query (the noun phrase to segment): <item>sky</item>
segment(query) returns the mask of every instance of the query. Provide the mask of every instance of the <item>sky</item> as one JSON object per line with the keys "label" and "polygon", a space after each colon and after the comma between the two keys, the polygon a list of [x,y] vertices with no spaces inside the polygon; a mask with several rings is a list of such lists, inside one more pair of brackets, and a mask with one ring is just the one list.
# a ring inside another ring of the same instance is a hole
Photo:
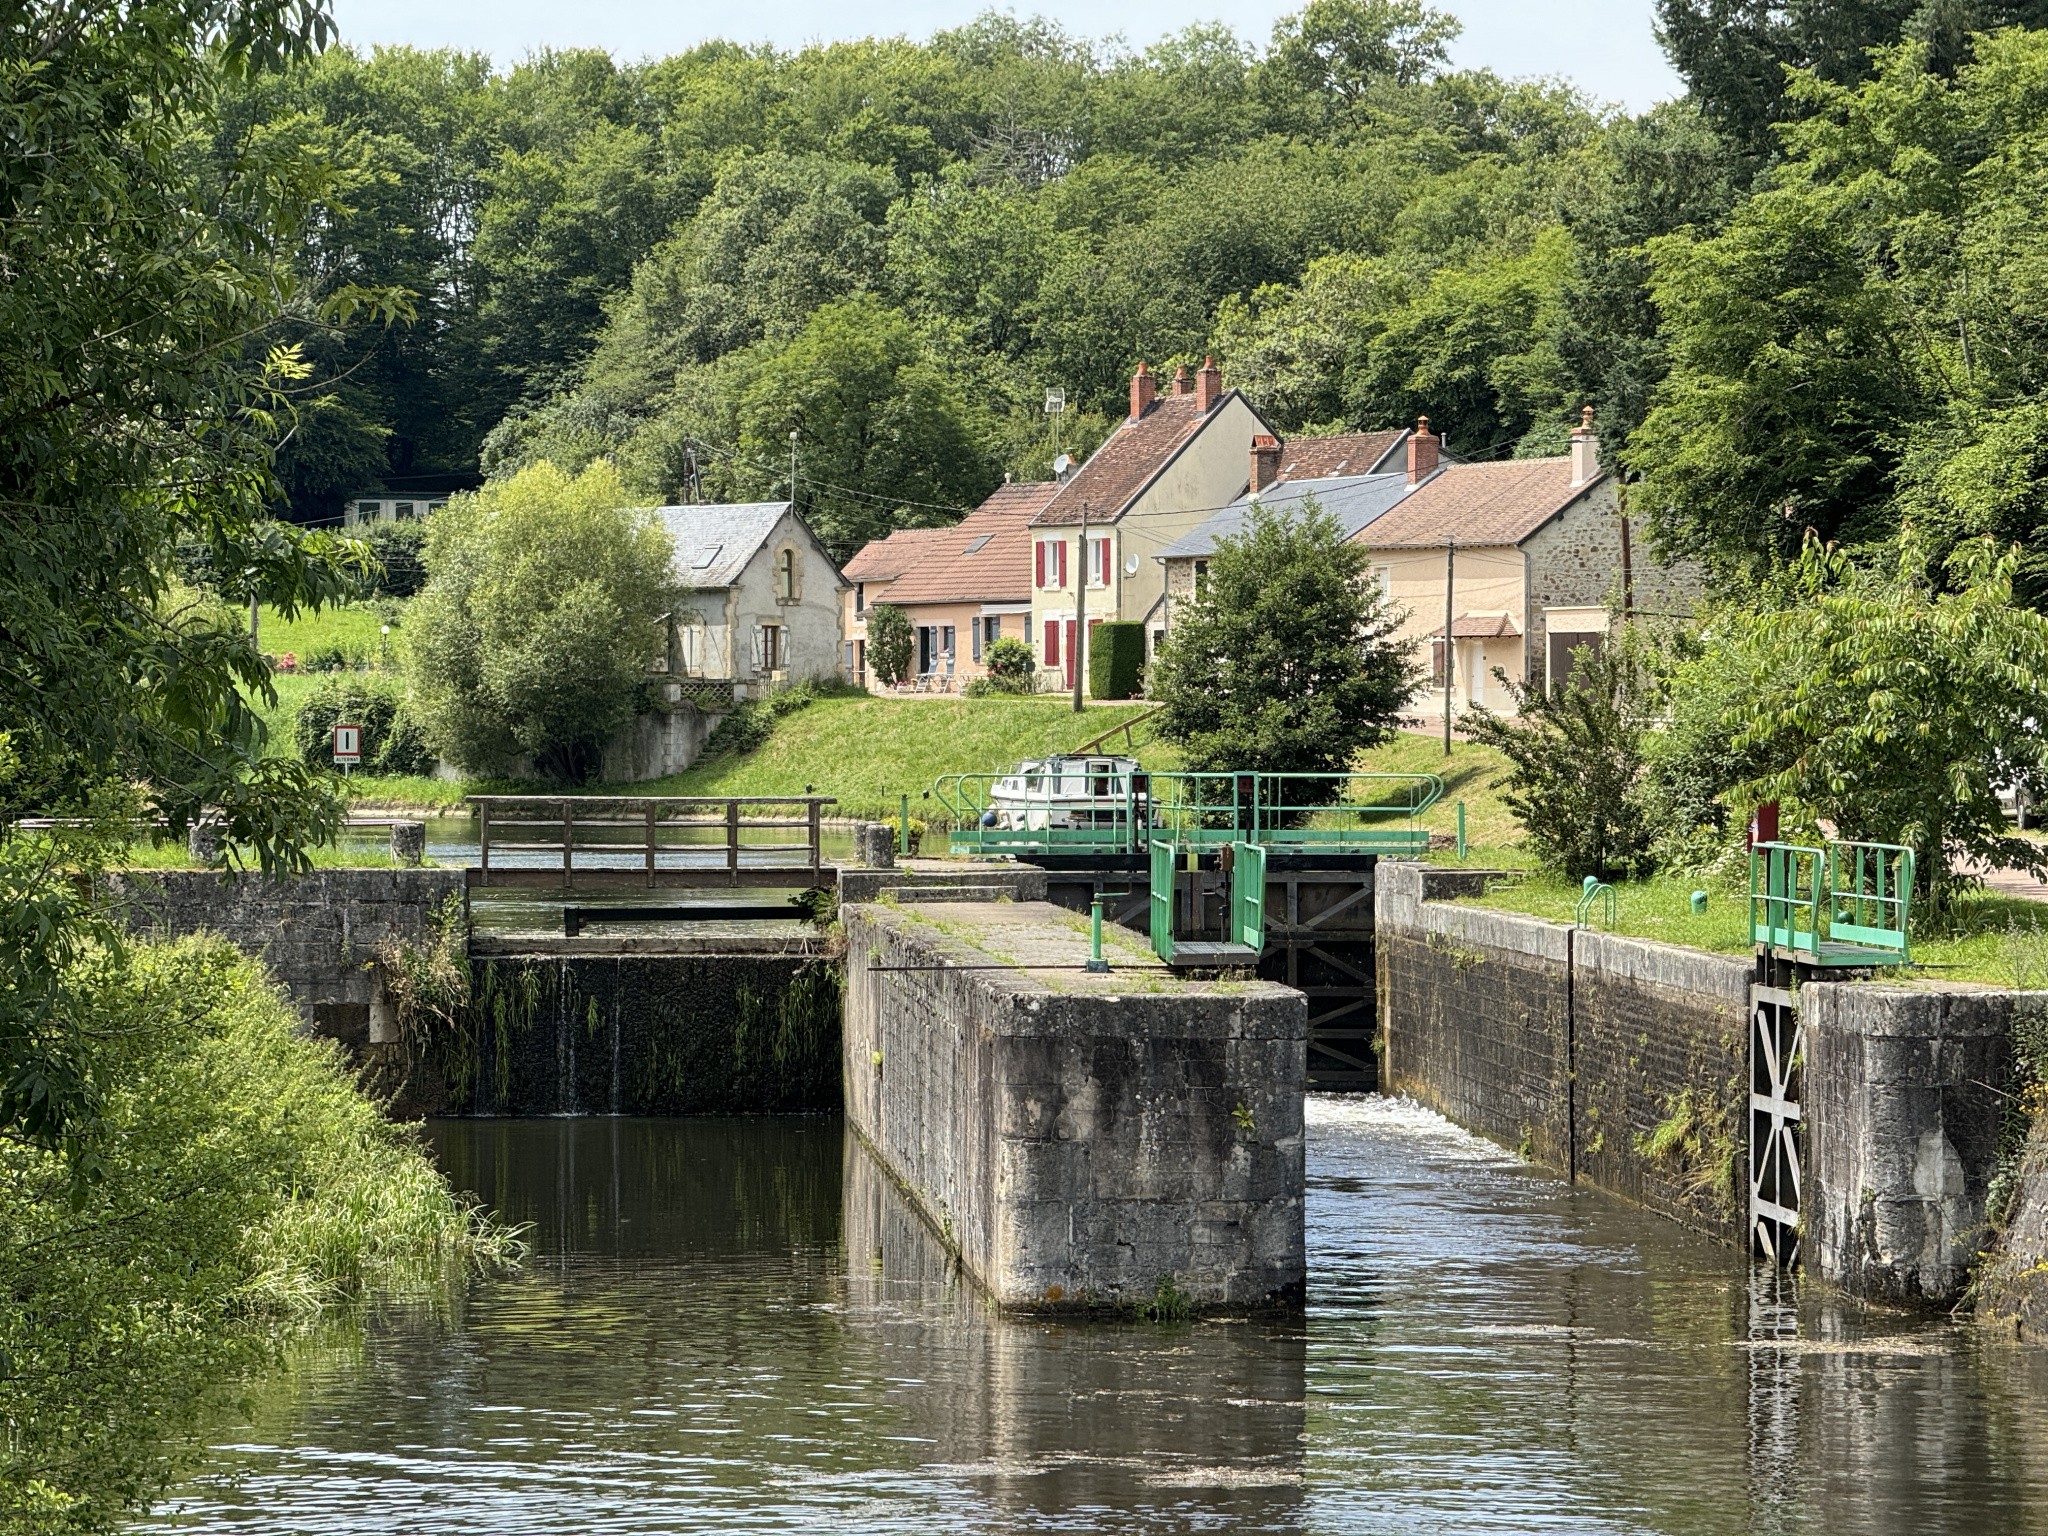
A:
{"label": "sky", "polygon": [[[793,48],[812,42],[882,34],[921,37],[991,8],[991,0],[899,0],[886,6],[846,0],[756,0],[741,10],[647,0],[333,0],[343,39],[355,44],[399,43],[487,52],[502,65],[540,47],[601,47],[622,58],[664,55],[716,36]],[[1462,20],[1465,32],[1453,51],[1455,64],[1490,68],[1508,76],[1563,76],[1602,102],[1639,110],[1679,93],[1678,83],[1652,35],[1652,0],[1434,0]],[[1263,44],[1277,16],[1299,8],[1301,0],[1214,0],[1191,7],[1183,0],[1027,0],[994,8],[1049,15],[1075,34],[1098,37],[1118,32],[1138,47],[1196,20],[1219,20]]]}

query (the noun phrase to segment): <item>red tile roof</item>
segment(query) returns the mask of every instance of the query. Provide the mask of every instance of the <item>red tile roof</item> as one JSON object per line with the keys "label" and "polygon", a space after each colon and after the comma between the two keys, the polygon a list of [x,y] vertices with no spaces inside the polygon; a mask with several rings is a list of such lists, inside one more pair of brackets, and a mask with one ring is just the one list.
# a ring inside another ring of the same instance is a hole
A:
{"label": "red tile roof", "polygon": [[1509,617],[1499,614],[1476,615],[1468,613],[1456,617],[1452,623],[1453,638],[1501,638],[1518,636],[1519,631]]}
{"label": "red tile roof", "polygon": [[1278,476],[1281,481],[1371,474],[1406,437],[1405,428],[1384,431],[1286,439],[1283,445]]}
{"label": "red tile roof", "polygon": [[1359,533],[1356,540],[1373,549],[1442,547],[1454,536],[1461,545],[1516,545],[1537,531],[1566,506],[1601,483],[1602,475],[1574,488],[1569,457],[1446,465]]}
{"label": "red tile roof", "polygon": [[[1227,391],[1207,413],[1197,410],[1195,394],[1161,396],[1138,422],[1126,420],[1072,476],[1035,521],[1040,525],[1078,524],[1085,504],[1090,522],[1110,522],[1120,516],[1237,391]],[[1241,449],[1248,459],[1250,445],[1248,438]]]}
{"label": "red tile roof", "polygon": [[889,587],[884,600],[891,604],[1010,601],[1029,601],[1032,575],[1031,520],[1061,490],[1058,481],[1003,485],[960,523],[929,544],[916,564]]}
{"label": "red tile roof", "polygon": [[862,547],[842,569],[846,580],[860,582],[892,581],[906,572],[952,529],[902,529]]}

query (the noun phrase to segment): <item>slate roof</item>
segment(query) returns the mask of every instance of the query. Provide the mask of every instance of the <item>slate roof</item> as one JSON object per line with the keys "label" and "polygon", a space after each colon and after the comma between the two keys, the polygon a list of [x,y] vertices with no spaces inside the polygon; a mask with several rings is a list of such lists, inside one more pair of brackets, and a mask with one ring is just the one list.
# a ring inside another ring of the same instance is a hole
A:
{"label": "slate roof", "polygon": [[[1139,421],[1124,421],[1072,476],[1034,521],[1042,526],[1079,524],[1085,503],[1090,522],[1108,522],[1120,517],[1209,420],[1240,392],[1229,389],[1207,413],[1197,410],[1195,393],[1160,396]],[[1248,454],[1249,438],[1241,450]]]}
{"label": "slate roof", "polygon": [[847,580],[859,582],[888,582],[896,580],[909,570],[952,530],[942,529],[901,529],[862,547],[842,569]]}
{"label": "slate roof", "polygon": [[681,586],[699,591],[734,586],[747,564],[792,505],[785,501],[752,504],[663,506],[654,510],[674,541],[676,575]]}
{"label": "slate roof", "polygon": [[[1278,478],[1279,482],[1369,475],[1382,468],[1382,461],[1406,440],[1406,428],[1382,431],[1287,439],[1283,442]],[[1386,465],[1387,469],[1400,468],[1405,472],[1405,465]]]}
{"label": "slate roof", "polygon": [[922,545],[923,553],[914,565],[889,586],[885,600],[891,604],[1006,601],[1023,602],[1030,599],[1032,572],[1031,521],[1062,489],[1058,481],[1003,485],[957,526],[933,531],[941,536]]}
{"label": "slate roof", "polygon": [[1516,545],[1541,528],[1573,501],[1595,488],[1605,477],[1600,475],[1576,487],[1571,484],[1571,463],[1569,457],[1446,465],[1419,485],[1385,516],[1371,524],[1357,540],[1375,549],[1443,547],[1452,536],[1462,545]]}
{"label": "slate roof", "polygon": [[[1256,494],[1260,504],[1276,509],[1296,508],[1312,495],[1321,508],[1337,519],[1347,538],[1353,537],[1387,514],[1411,489],[1404,474],[1361,475],[1279,482]],[[1205,558],[1213,554],[1218,538],[1239,533],[1254,498],[1248,494],[1160,552],[1156,559]]]}

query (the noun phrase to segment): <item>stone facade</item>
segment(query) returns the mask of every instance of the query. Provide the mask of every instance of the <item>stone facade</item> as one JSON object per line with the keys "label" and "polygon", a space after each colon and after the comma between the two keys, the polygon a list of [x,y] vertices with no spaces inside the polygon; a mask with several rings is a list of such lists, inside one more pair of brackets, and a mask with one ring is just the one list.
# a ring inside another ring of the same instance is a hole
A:
{"label": "stone facade", "polygon": [[[1547,674],[1549,640],[1545,611],[1554,608],[1614,608],[1622,599],[1623,541],[1621,511],[1611,479],[1526,540],[1521,547],[1526,557],[1524,677],[1542,680]],[[1655,552],[1639,523],[1631,523],[1627,566],[1633,610],[1652,615],[1691,613],[1704,590],[1704,573],[1695,561],[1666,562]]]}
{"label": "stone facade", "polygon": [[1076,920],[1045,904],[911,910],[870,905],[842,908],[847,940],[844,1097],[848,1119],[982,1288],[1004,1307],[1060,1309],[1144,1305],[1169,1285],[1199,1308],[1241,1309],[1300,1299],[1305,1278],[1303,1102],[1306,1014],[1300,994],[1262,982],[1190,982],[1165,978],[1148,953],[1120,938],[1110,944],[1118,971],[1100,980],[1079,971],[1085,948]]}

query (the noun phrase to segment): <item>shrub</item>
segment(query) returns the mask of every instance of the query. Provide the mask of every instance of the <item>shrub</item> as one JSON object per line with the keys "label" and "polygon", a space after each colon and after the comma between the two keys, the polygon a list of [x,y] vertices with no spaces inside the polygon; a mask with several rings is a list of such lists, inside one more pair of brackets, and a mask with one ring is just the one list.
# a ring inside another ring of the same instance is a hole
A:
{"label": "shrub", "polygon": [[1420,676],[1410,648],[1396,639],[1400,616],[1369,578],[1369,557],[1311,497],[1296,511],[1254,506],[1240,536],[1219,539],[1202,592],[1179,612],[1153,667],[1152,695],[1162,702],[1161,734],[1182,747],[1187,768],[1198,771],[1332,772],[1348,769],[1356,752],[1389,740]]}
{"label": "shrub", "polygon": [[993,641],[984,652],[985,676],[971,680],[966,689],[967,696],[1027,695],[1036,691],[1036,656],[1028,642],[1014,637],[1005,637]]}
{"label": "shrub", "polygon": [[1569,679],[1554,691],[1496,674],[1516,701],[1518,717],[1510,720],[1476,705],[1463,717],[1468,738],[1502,752],[1510,761],[1505,802],[1525,828],[1533,850],[1542,863],[1576,881],[1590,875],[1605,881],[1648,871],[1652,827],[1637,793],[1643,767],[1646,726],[1643,675],[1633,644],[1625,639],[1621,644],[1578,650]]}
{"label": "shrub", "polygon": [[364,580],[364,594],[375,597],[406,598],[415,595],[425,583],[426,575],[422,554],[427,534],[426,523],[418,521],[374,524],[354,534],[368,545],[375,564]]}
{"label": "shrub", "polygon": [[1126,621],[1105,621],[1093,627],[1089,639],[1089,692],[1093,698],[1122,700],[1137,697],[1141,689],[1145,660],[1145,628],[1141,623]]}
{"label": "shrub", "polygon": [[309,649],[298,661],[298,669],[303,672],[322,673],[355,670],[366,666],[366,658],[337,642],[324,642]]}
{"label": "shrub", "polygon": [[915,643],[908,617],[900,607],[879,603],[869,610],[867,622],[866,658],[869,669],[885,684],[894,685],[909,679]]}
{"label": "shrub", "polygon": [[400,686],[392,680],[354,674],[326,678],[299,707],[295,720],[294,743],[298,756],[311,766],[332,766],[332,730],[337,723],[357,724],[363,728],[361,770],[380,774],[415,775],[432,773],[436,759],[420,726],[408,708]]}
{"label": "shrub", "polygon": [[635,713],[674,589],[671,541],[651,512],[629,510],[631,498],[609,463],[598,462],[573,478],[542,462],[473,494],[459,495],[430,520],[424,558],[430,579],[410,606],[401,639],[415,708],[431,742],[450,759],[470,770],[503,770],[526,755],[545,778],[567,783],[587,781],[600,766],[606,740]]}

